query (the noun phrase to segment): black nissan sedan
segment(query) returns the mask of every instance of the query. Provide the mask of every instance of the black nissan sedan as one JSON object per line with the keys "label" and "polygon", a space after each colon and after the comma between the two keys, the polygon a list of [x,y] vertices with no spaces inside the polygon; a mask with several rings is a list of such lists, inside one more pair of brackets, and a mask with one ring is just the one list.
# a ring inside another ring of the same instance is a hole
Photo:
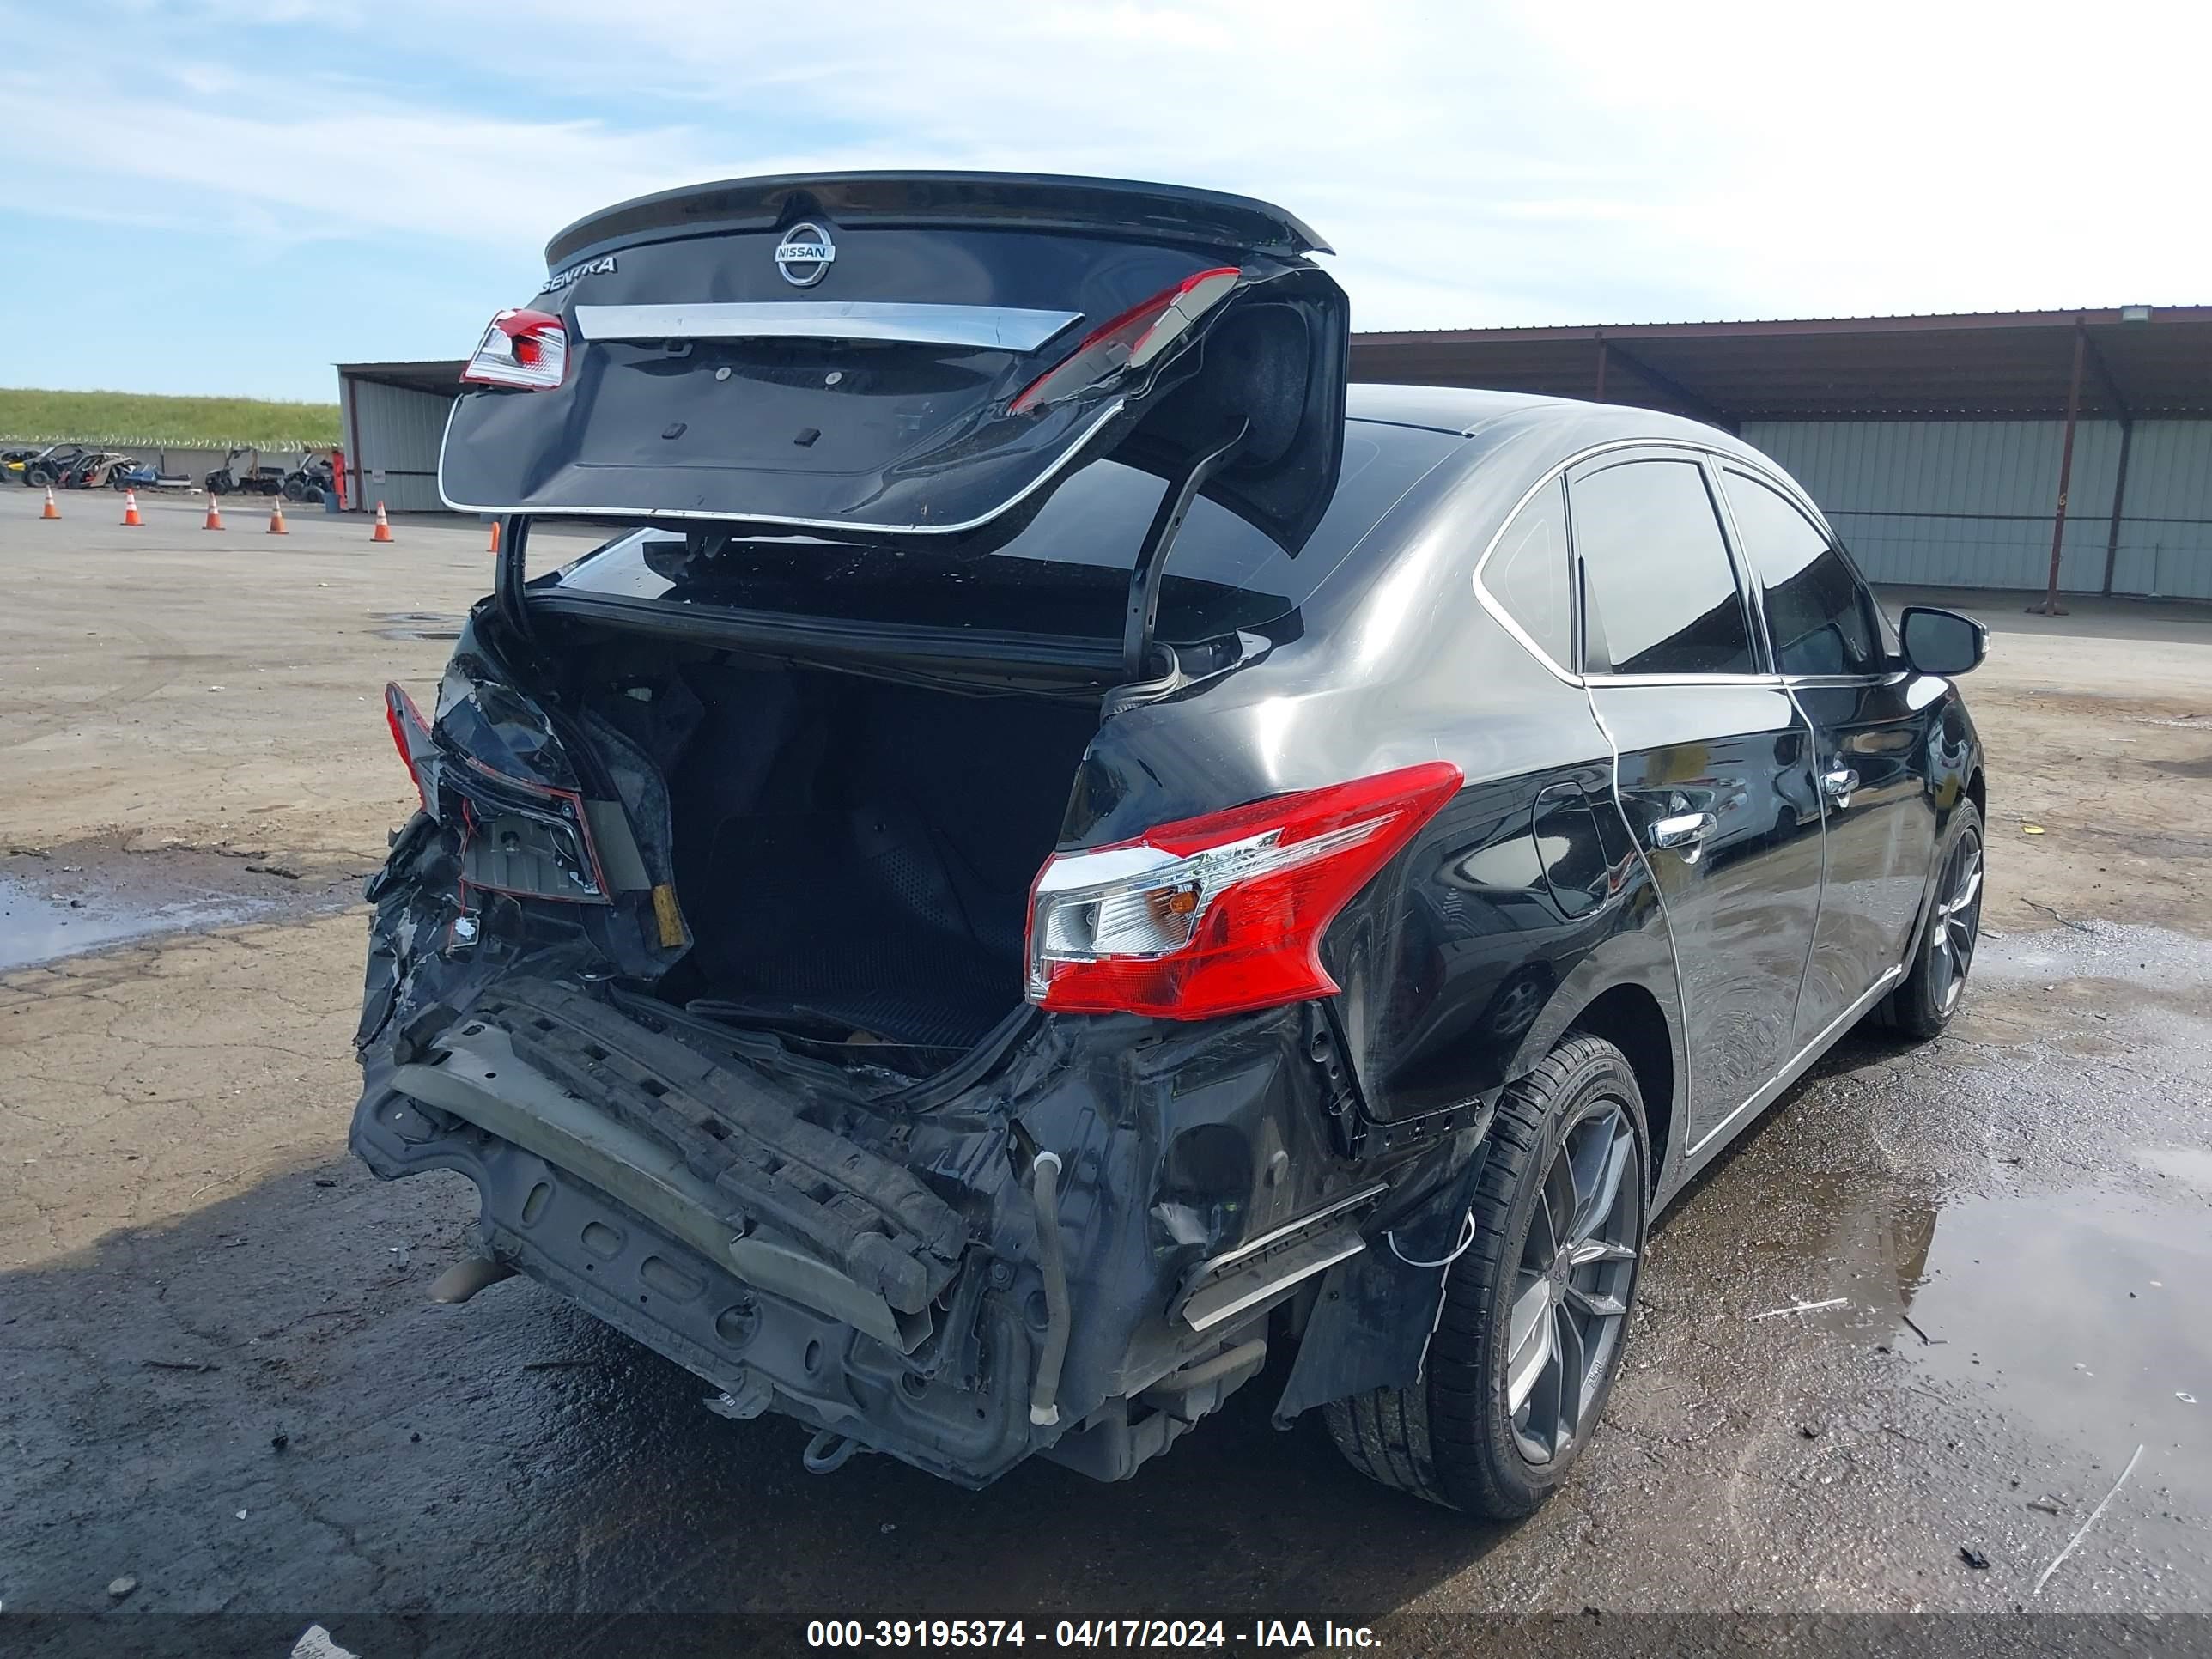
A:
{"label": "black nissan sedan", "polygon": [[[459,1302],[518,1270],[698,1375],[714,1413],[801,1419],[817,1473],[872,1449],[973,1486],[1037,1454],[1104,1480],[1127,1477],[1266,1371],[1281,1423],[1318,1407],[1346,1458],[1376,1480],[1479,1516],[1524,1515],[1571,1468],[1620,1372],[1650,1218],[1844,1033],[1871,1017],[1925,1037],[1954,1013],[1977,943],[1985,790],[1981,746],[1954,683],[1984,654],[1976,623],[1912,606],[1893,628],[1806,493],[1759,452],[1716,429],[1648,411],[1492,392],[1346,385],[1348,309],[1313,232],[1279,208],[1206,191],[1027,175],[902,173],[736,180],[621,204],[555,238],[545,290],[486,329],[447,434],[441,486],[451,506],[506,518],[495,592],[475,608],[428,714],[393,686],[389,724],[420,804],[376,878],[353,1147],[380,1176],[459,1170],[479,1188],[483,1246],[433,1291]],[[561,569],[529,571],[531,522],[568,516],[629,526]]]}

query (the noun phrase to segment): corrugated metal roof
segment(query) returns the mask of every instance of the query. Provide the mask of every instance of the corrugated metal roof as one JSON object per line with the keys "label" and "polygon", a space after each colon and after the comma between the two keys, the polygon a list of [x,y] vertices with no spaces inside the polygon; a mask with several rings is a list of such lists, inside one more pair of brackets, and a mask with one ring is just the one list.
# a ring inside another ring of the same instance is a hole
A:
{"label": "corrugated metal roof", "polygon": [[1354,334],[1352,370],[1355,380],[1480,386],[1645,404],[1734,427],[1750,419],[2055,416],[2065,412],[2076,329],[2087,341],[2081,388],[2082,413],[2112,417],[2212,416],[2212,305],[1749,321],[1406,331]]}
{"label": "corrugated metal roof", "polygon": [[420,361],[365,363],[341,363],[334,365],[343,381],[348,379],[432,392],[452,398],[461,392],[460,375],[467,363],[458,359],[453,362]]}

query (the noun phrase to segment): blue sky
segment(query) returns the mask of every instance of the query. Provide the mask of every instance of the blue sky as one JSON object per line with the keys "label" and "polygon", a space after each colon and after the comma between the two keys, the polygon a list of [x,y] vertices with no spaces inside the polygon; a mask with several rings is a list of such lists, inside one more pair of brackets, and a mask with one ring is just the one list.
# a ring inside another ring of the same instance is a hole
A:
{"label": "blue sky", "polygon": [[1210,185],[1280,201],[1327,235],[1363,328],[1604,322],[2212,301],[2212,219],[2203,212],[2202,66],[2212,58],[2212,8],[1858,3],[1303,4],[915,4],[540,0],[522,9],[426,0],[114,4],[73,41],[51,7],[1,0],[0,384],[330,398],[332,361],[461,356],[494,310],[535,292],[549,234],[584,211],[648,189],[753,173],[908,164],[1089,172]]}

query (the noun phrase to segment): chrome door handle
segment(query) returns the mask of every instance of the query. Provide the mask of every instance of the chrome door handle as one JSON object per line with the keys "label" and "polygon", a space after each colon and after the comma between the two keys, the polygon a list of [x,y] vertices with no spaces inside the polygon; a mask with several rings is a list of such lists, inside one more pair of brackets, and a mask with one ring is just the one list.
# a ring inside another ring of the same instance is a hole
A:
{"label": "chrome door handle", "polygon": [[1711,812],[1698,811],[1674,815],[1652,821],[1647,831],[1648,844],[1653,850],[1674,850],[1681,854],[1686,862],[1694,862],[1701,852],[1705,838],[1717,827],[1717,817]]}
{"label": "chrome door handle", "polygon": [[1860,778],[1856,770],[1847,768],[1839,768],[1824,772],[1820,778],[1822,790],[1826,798],[1838,807],[1847,807],[1853,794],[1860,784]]}

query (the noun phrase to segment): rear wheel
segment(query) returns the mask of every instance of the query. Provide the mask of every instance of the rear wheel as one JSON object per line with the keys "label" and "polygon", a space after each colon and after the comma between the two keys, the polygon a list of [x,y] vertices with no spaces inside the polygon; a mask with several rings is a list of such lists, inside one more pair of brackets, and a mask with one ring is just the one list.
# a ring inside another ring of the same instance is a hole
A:
{"label": "rear wheel", "polygon": [[1978,944],[1984,872],[1984,843],[1980,815],[1972,802],[1961,800],[1955,808],[1936,854],[1936,896],[1908,976],[1882,1006],[1886,1023],[1916,1037],[1930,1038],[1943,1030],[1959,1006]]}
{"label": "rear wheel", "polygon": [[1572,1036],[1501,1099],[1473,1202],[1473,1236],[1448,1272],[1444,1300],[1420,1379],[1409,1388],[1376,1389],[1325,1407],[1331,1436],[1352,1465],[1376,1480],[1474,1516],[1507,1520],[1530,1514],[1562,1481],[1599,1422],[1621,1360],[1648,1220],[1648,1133],[1639,1091],[1626,1058],[1608,1042]]}

